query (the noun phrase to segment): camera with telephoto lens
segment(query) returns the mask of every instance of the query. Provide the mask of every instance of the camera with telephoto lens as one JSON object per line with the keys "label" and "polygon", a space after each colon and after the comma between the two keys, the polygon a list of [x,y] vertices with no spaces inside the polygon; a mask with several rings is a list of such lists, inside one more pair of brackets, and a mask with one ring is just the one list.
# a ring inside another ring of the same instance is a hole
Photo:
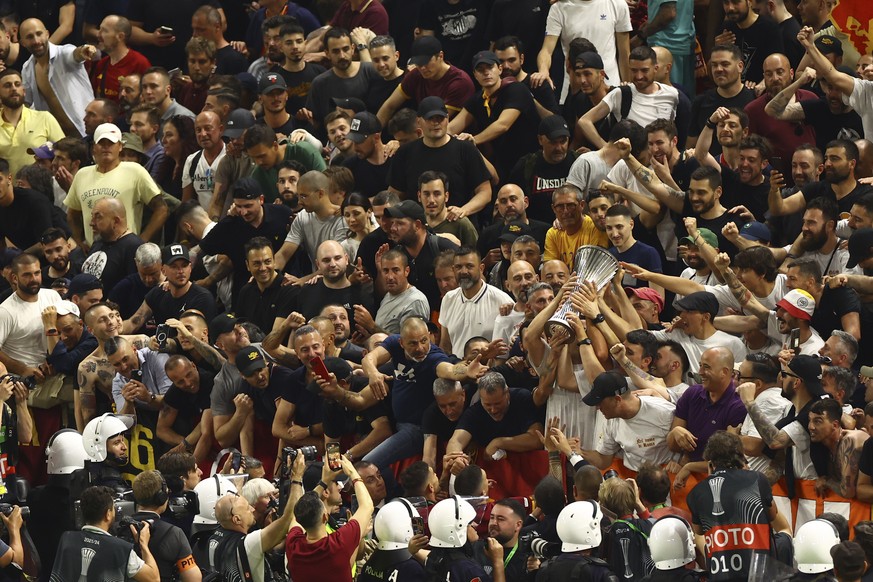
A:
{"label": "camera with telephoto lens", "polygon": [[159,345],[159,349],[165,349],[167,345],[167,340],[171,338],[176,338],[178,335],[178,330],[170,325],[164,324],[159,324],[156,329],[156,333],[155,337]]}
{"label": "camera with telephoto lens", "polygon": [[13,382],[20,382],[29,390],[35,389],[37,382],[35,375],[23,376],[16,374],[11,373],[7,373],[0,377],[0,382],[6,379],[8,379]]}
{"label": "camera with telephoto lens", "polygon": [[[139,549],[139,536],[147,522],[136,519],[126,515],[117,520],[118,527],[116,535],[119,539],[122,539],[132,544],[134,548]],[[134,526],[136,533],[132,533],[130,526]]]}
{"label": "camera with telephoto lens", "polygon": [[172,494],[169,498],[167,511],[177,520],[183,520],[199,513],[199,500],[195,491],[183,491],[176,494]]}
{"label": "camera with telephoto lens", "polygon": [[518,539],[519,543],[519,548],[528,554],[533,555],[540,560],[544,560],[555,557],[561,554],[561,543],[557,542],[551,542],[541,537],[539,533],[532,531],[520,535]]}
{"label": "camera with telephoto lens", "polygon": [[605,481],[612,478],[619,477],[619,473],[614,469],[610,469],[603,473],[603,480]]}
{"label": "camera with telephoto lens", "polygon": [[[7,517],[10,516],[14,508],[13,504],[5,503],[0,503],[0,512]],[[22,519],[27,520],[30,515],[30,511],[29,507],[22,506],[20,507]]]}
{"label": "camera with telephoto lens", "polygon": [[[295,447],[284,447],[282,450],[282,458],[284,462],[282,467],[281,478],[288,478],[290,475],[291,468],[296,459],[298,451]],[[306,446],[300,447],[300,451],[303,454],[305,462],[312,462],[318,459],[318,452],[315,446],[310,445]]]}

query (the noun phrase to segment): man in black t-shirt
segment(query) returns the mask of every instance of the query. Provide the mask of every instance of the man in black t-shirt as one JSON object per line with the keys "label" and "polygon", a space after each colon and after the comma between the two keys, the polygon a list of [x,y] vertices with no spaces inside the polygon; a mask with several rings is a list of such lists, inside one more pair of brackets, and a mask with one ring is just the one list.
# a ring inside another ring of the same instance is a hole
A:
{"label": "man in black t-shirt", "polygon": [[375,310],[373,299],[367,294],[362,292],[361,285],[352,283],[347,276],[349,261],[348,256],[340,244],[332,240],[326,240],[319,245],[316,254],[316,265],[321,279],[313,284],[305,284],[300,287],[296,296],[297,310],[308,320],[318,315],[325,305],[333,304],[342,305],[346,310],[351,321],[354,314],[354,305],[358,304],[362,305],[373,314]]}
{"label": "man in black t-shirt", "polygon": [[286,111],[294,117],[301,108],[305,107],[305,102],[313,79],[326,70],[323,66],[316,63],[306,62],[304,58],[305,32],[303,28],[297,24],[288,24],[280,29],[281,42],[280,49],[285,58],[283,65],[274,65],[270,72],[277,73],[283,77],[287,86],[288,98],[286,105]]}
{"label": "man in black t-shirt", "polygon": [[497,215],[494,222],[482,230],[477,243],[477,248],[483,258],[486,270],[490,270],[493,265],[504,259],[500,248],[501,236],[510,232],[516,235],[529,234],[535,238],[541,249],[545,248],[545,242],[546,234],[554,220],[554,214],[550,209],[551,219],[546,215],[546,221],[536,220],[529,217],[529,199],[516,183],[510,182],[503,186],[497,193],[496,207]]}
{"label": "man in black t-shirt", "polygon": [[382,127],[378,119],[374,114],[365,111],[355,114],[350,123],[350,130],[346,137],[353,143],[354,156],[344,159],[342,164],[353,172],[355,179],[355,190],[370,198],[387,188],[388,175],[391,164],[390,158],[386,155],[384,146],[381,139]]}
{"label": "man in black t-shirt", "polygon": [[766,57],[775,53],[783,53],[782,37],[777,24],[771,19],[759,16],[752,8],[752,0],[722,0],[726,17],[724,31],[715,38],[716,42],[731,42],[740,48],[745,66],[743,72],[743,80],[758,83],[762,82],[764,77],[763,62]]}
{"label": "man in black t-shirt", "polygon": [[274,269],[274,255],[269,239],[257,237],[246,243],[246,264],[253,280],[241,288],[236,315],[256,325],[266,334],[271,332],[295,307],[295,288],[282,285],[283,277]]}
{"label": "man in black t-shirt", "polygon": [[[405,70],[397,65],[401,54],[397,50],[394,39],[390,36],[380,35],[370,39],[367,50],[378,74],[381,78],[381,82],[374,79],[370,85],[364,101],[369,111],[378,112],[380,108],[392,95],[404,78]],[[396,110],[406,106],[405,102]]]}
{"label": "man in black t-shirt", "polygon": [[456,428],[458,421],[466,409],[469,399],[467,394],[460,382],[438,378],[433,385],[433,392],[435,400],[424,412],[422,419],[421,427],[424,437],[423,460],[431,466],[436,467],[437,452],[441,444],[443,445],[450,440]]}
{"label": "man in black t-shirt", "polygon": [[709,464],[710,476],[696,485],[687,498],[687,503],[692,515],[692,527],[695,533],[705,537],[709,581],[718,582],[747,579],[754,554],[768,554],[771,549],[771,523],[779,516],[770,486],[763,474],[742,469],[746,463],[740,436],[719,430],[707,442],[703,457]]}
{"label": "man in black t-shirt", "polygon": [[[206,435],[201,434],[201,426],[212,426],[210,406],[210,398],[214,376],[204,369],[198,367],[185,356],[176,354],[171,356],[164,365],[167,376],[173,383],[164,395],[163,407],[157,421],[157,435],[164,443],[175,448],[177,452],[193,451],[200,444],[201,437],[205,437],[201,446],[208,448],[212,440],[212,432]],[[207,423],[201,423],[203,413],[209,416]]]}

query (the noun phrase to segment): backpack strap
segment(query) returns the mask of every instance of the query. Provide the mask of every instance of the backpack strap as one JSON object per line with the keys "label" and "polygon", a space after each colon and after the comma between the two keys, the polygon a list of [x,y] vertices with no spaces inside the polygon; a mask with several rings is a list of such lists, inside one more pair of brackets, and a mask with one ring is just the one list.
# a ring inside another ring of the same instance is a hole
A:
{"label": "backpack strap", "polygon": [[188,175],[189,179],[193,182],[196,171],[196,169],[203,154],[202,148],[195,153],[189,168]]}
{"label": "backpack strap", "polygon": [[620,111],[621,119],[626,119],[630,111],[633,99],[633,94],[630,85],[621,85],[619,89],[621,93],[621,104]]}

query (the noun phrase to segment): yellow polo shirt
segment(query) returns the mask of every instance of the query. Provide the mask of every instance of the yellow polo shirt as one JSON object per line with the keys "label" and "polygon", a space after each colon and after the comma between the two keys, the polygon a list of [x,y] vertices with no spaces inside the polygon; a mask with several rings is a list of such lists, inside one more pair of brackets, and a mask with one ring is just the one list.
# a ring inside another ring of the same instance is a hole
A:
{"label": "yellow polo shirt", "polygon": [[22,167],[32,164],[34,160],[33,155],[27,153],[28,148],[36,149],[49,141],[54,142],[66,137],[57,121],[51,113],[44,111],[39,111],[23,106],[21,117],[17,126],[12,125],[0,116],[0,157],[7,160],[10,165],[10,170],[13,175]]}
{"label": "yellow polo shirt", "polygon": [[547,231],[545,243],[545,251],[543,257],[543,262],[556,259],[563,261],[571,271],[575,268],[573,264],[576,252],[581,245],[594,245],[609,248],[609,240],[604,232],[600,231],[588,215],[583,215],[583,224],[579,231],[570,236],[566,231],[551,228]]}

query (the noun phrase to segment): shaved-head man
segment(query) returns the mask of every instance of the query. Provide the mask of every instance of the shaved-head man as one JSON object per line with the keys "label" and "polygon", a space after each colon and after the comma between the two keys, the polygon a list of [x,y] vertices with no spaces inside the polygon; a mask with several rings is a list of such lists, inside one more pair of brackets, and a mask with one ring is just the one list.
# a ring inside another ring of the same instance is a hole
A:
{"label": "shaved-head man", "polygon": [[198,144],[202,149],[189,155],[182,170],[183,202],[196,197],[203,208],[209,208],[213,197],[214,180],[219,164],[226,154],[226,148],[222,136],[224,126],[218,114],[213,111],[203,111],[195,117],[195,136]]}

